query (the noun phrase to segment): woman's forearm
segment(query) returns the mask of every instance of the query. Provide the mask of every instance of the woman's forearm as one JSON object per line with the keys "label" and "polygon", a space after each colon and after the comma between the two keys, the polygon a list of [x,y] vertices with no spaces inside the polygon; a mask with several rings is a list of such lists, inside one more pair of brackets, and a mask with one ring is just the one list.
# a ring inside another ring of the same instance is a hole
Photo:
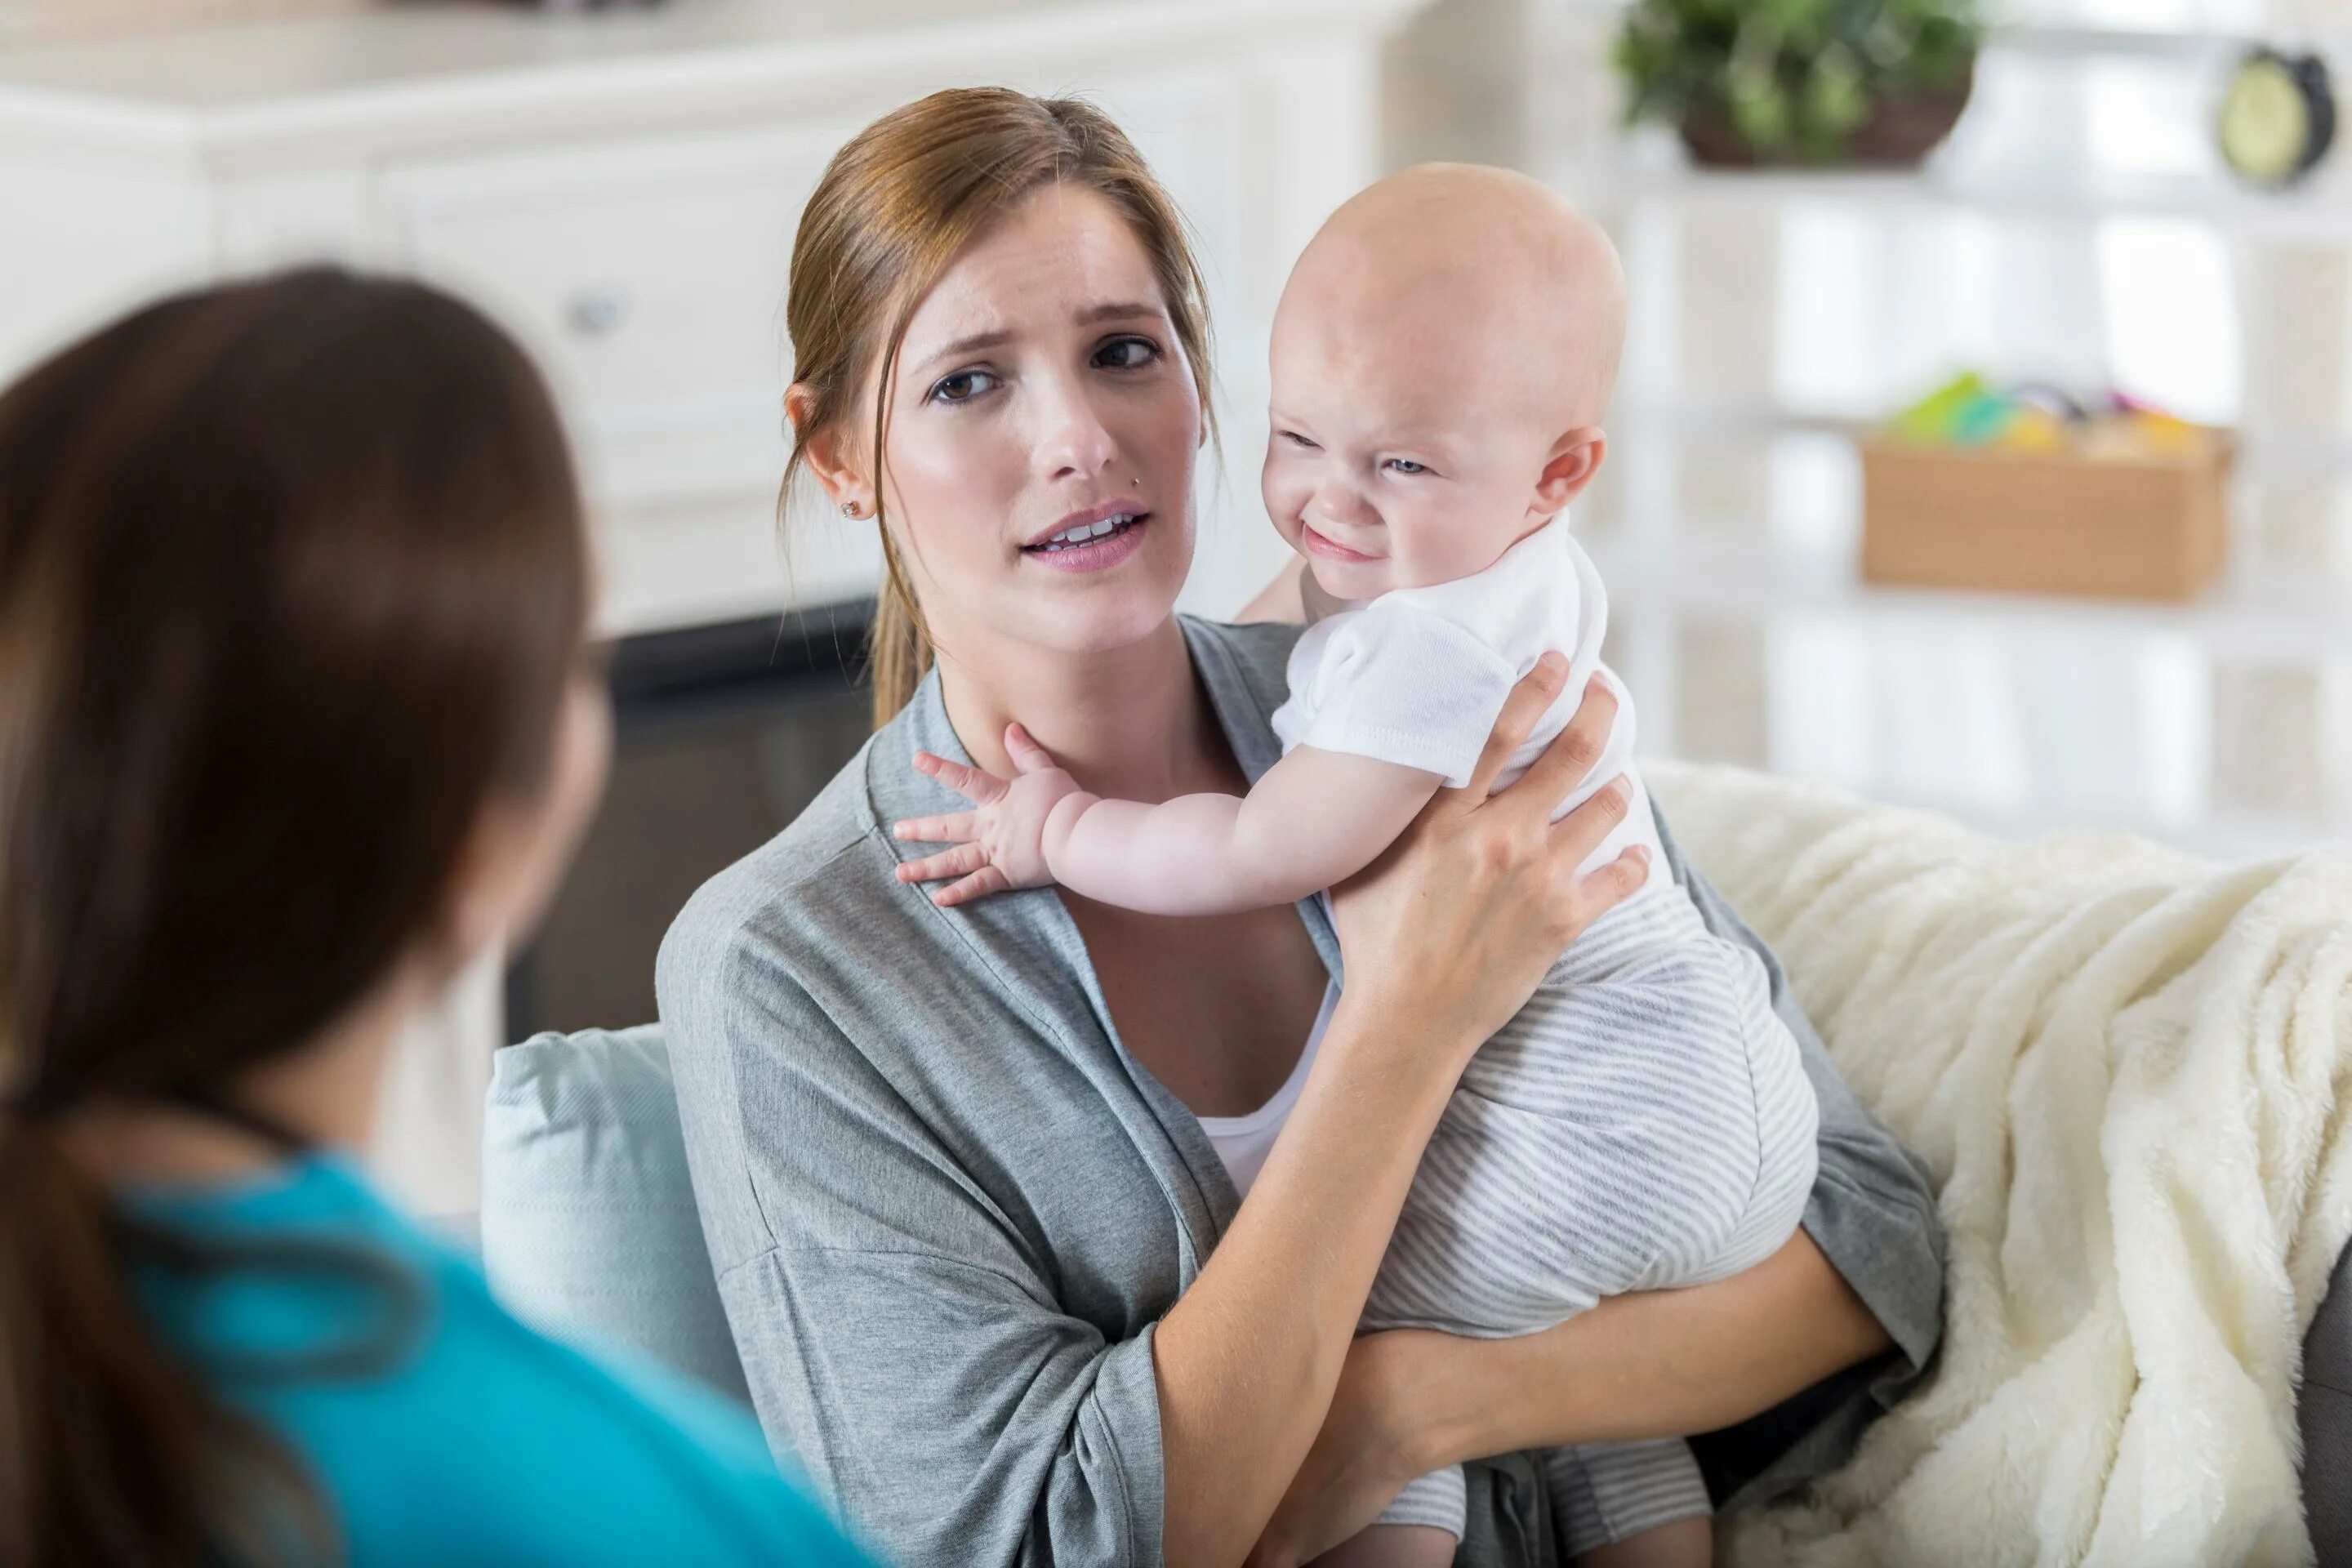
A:
{"label": "woman's forearm", "polygon": [[1345,994],[1324,1040],[1324,1059],[1310,1079],[1246,1204],[1197,1279],[1160,1322],[1155,1342],[1165,1481],[1163,1557],[1176,1568],[1239,1563],[1255,1542],[1321,1426],[1365,1300],[1423,1147],[1444,1108],[1452,1083],[1429,1062],[1433,1050],[1407,1020],[1372,1003],[1370,986]]}
{"label": "woman's forearm", "polygon": [[1643,1439],[1711,1431],[1759,1414],[1829,1375],[1886,1350],[1885,1331],[1811,1239],[1801,1230],[1777,1254],[1749,1271],[1709,1285],[1617,1297],[1553,1329],[1514,1340],[1476,1340],[1433,1333],[1398,1334],[1387,1362],[1391,1415],[1421,1470],[1505,1452],[1586,1442]]}

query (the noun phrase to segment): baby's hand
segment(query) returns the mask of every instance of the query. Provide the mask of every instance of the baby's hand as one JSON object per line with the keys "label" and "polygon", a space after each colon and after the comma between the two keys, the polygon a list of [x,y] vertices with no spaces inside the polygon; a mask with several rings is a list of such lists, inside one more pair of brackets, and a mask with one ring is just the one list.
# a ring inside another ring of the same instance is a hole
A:
{"label": "baby's hand", "polygon": [[899,865],[896,873],[901,883],[959,879],[932,895],[933,902],[944,908],[1001,891],[1052,885],[1044,846],[1048,820],[1062,802],[1082,793],[1075,780],[1017,723],[1008,726],[1004,739],[1016,773],[1010,780],[926,752],[916,754],[914,767],[973,802],[972,811],[899,821],[892,830],[898,840],[953,844],[947,851]]}

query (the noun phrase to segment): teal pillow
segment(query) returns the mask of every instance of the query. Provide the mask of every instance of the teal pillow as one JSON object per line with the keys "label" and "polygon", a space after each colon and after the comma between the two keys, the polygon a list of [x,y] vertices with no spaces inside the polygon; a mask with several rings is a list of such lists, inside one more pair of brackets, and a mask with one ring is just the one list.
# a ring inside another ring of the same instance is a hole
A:
{"label": "teal pillow", "polygon": [[750,1397],[715,1281],[691,1187],[667,1051],[657,1025],[624,1030],[540,1035],[496,1053],[485,1118],[481,1240],[483,1262],[492,1288],[514,1312],[552,1334],[588,1346],[624,1344],[747,1403]]}

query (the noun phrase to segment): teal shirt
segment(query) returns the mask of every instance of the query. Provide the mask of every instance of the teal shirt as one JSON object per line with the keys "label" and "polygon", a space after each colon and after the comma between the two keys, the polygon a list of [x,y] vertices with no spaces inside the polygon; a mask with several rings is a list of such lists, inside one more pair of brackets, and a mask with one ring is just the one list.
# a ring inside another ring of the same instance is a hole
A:
{"label": "teal shirt", "polygon": [[[201,1189],[142,1189],[127,1200],[132,1213],[187,1234],[267,1244],[309,1238],[367,1247],[401,1270],[415,1289],[393,1294],[334,1270],[253,1267],[209,1279],[147,1264],[138,1284],[162,1333],[229,1405],[256,1417],[298,1453],[343,1533],[350,1568],[682,1563],[864,1568],[867,1563],[814,1504],[781,1479],[751,1412],[649,1363],[597,1360],[530,1331],[494,1300],[478,1268],[394,1211],[341,1160],[313,1156],[247,1182]],[[402,1329],[388,1363],[358,1372],[334,1363],[337,1351],[383,1342],[383,1331]]]}

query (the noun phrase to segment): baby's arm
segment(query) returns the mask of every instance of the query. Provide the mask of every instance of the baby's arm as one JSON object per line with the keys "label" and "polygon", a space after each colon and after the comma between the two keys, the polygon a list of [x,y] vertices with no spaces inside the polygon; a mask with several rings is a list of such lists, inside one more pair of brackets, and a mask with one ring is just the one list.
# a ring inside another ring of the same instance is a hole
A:
{"label": "baby's arm", "polygon": [[1016,724],[1005,735],[1017,773],[1011,780],[926,754],[916,766],[973,801],[973,811],[898,823],[898,838],[955,844],[953,848],[899,867],[901,881],[956,880],[933,897],[944,906],[1002,890],[1057,882],[1087,898],[1145,913],[1202,915],[1287,904],[1343,879],[1368,865],[1401,833],[1444,782],[1435,774],[1402,764],[1299,746],[1266,773],[1246,796],[1202,793],[1152,805],[1088,795]]}
{"label": "baby's arm", "polygon": [[1153,805],[1072,795],[1057,805],[1046,823],[1044,858],[1056,881],[1087,898],[1150,914],[1207,915],[1287,904],[1340,881],[1370,864],[1410,823],[1444,781],[1430,772],[1359,756],[1299,746],[1266,772],[1245,796],[1200,793]]}

